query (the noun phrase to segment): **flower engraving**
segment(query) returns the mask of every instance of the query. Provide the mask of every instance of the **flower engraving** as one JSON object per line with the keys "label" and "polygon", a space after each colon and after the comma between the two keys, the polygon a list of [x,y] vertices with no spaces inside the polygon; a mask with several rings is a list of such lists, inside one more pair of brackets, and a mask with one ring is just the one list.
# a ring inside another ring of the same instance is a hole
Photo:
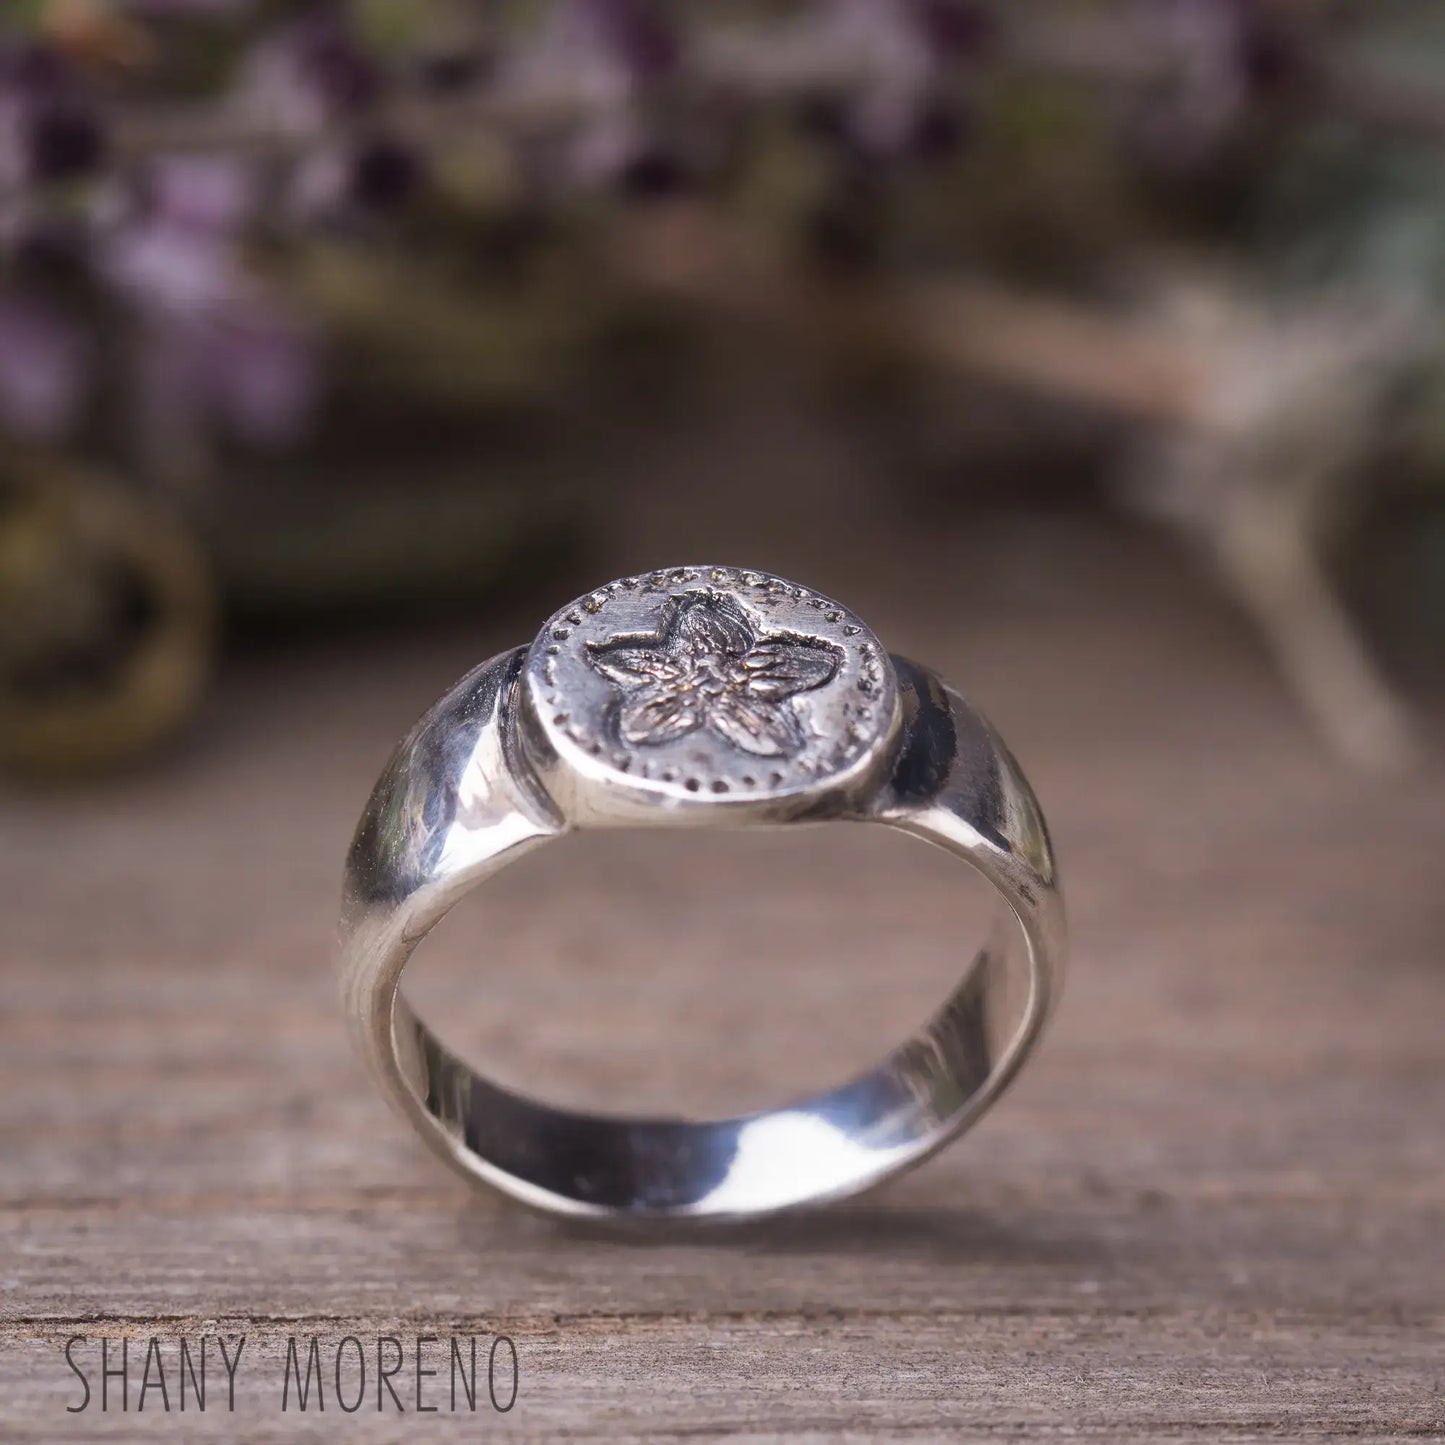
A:
{"label": "flower engraving", "polygon": [[666,624],[655,637],[623,640],[591,647],[589,662],[622,692],[618,713],[619,735],[627,744],[647,746],[671,742],[705,726],[746,753],[767,757],[792,756],[806,743],[803,728],[791,701],[796,694],[821,687],[833,678],[840,662],[837,649],[822,641],[760,636],[741,610],[729,602],[703,593],[679,597]]}

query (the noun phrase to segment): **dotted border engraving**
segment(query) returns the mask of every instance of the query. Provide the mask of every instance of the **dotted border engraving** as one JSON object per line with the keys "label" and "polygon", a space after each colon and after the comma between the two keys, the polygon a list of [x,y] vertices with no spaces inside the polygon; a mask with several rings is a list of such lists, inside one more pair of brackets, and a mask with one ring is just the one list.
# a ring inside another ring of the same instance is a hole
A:
{"label": "dotted border engraving", "polygon": [[[642,782],[699,795],[761,797],[807,788],[852,768],[889,732],[895,700],[890,664],[877,639],[851,612],[824,596],[765,573],[747,569],[688,566],[623,577],[589,593],[548,621],[533,646],[527,672],[544,730],[616,772]],[[799,693],[796,701],[807,744],[790,756],[756,757],[724,744],[726,762],[721,768],[703,763],[711,749],[686,748],[687,738],[660,748],[631,746],[617,732],[616,688],[603,677],[597,678],[612,699],[609,708],[577,707],[560,676],[566,660],[587,657],[633,641],[645,645],[663,624],[670,599],[702,593],[741,607],[761,638],[813,640],[794,623],[776,621],[780,607],[817,612],[819,641],[838,650],[840,661],[835,677],[815,692]],[[620,597],[655,600],[652,627],[615,629],[602,636],[577,638]],[[813,699],[825,694],[837,720],[823,732],[814,725]]]}

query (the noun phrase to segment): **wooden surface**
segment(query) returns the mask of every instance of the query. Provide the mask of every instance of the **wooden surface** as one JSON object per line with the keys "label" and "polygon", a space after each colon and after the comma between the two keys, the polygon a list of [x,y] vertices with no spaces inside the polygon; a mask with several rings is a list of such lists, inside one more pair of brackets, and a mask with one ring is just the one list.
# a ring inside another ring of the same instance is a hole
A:
{"label": "wooden surface", "polygon": [[[1318,751],[1241,623],[1161,546],[1134,538],[1036,533],[1026,547],[1000,522],[958,540],[951,568],[913,566],[902,543],[884,572],[860,577],[841,555],[747,557],[845,595],[896,647],[936,662],[992,714],[1037,783],[1061,849],[1075,944],[1063,1005],[1042,1053],[988,1119],[941,1158],[867,1201],[755,1228],[643,1241],[560,1226],[466,1189],[382,1106],[347,1047],[327,966],[340,859],[358,808],[391,742],[459,671],[529,628],[503,619],[434,636],[309,645],[237,662],[185,752],[142,775],[69,796],[6,796],[0,818],[0,1439],[375,1439],[749,1435],[1243,1440],[1445,1438],[1445,771],[1387,783],[1344,773]],[[669,1108],[744,1105],[841,1076],[940,998],[979,909],[946,860],[902,839],[823,830],[746,845],[736,838],[574,840],[527,861],[440,930],[418,990],[479,1059],[562,1097]],[[287,1336],[467,1335],[499,1330],[517,1341],[521,1393],[510,1415],[282,1414],[279,1381]],[[81,1393],[60,1352],[68,1336],[197,1337],[248,1334],[236,1415],[68,1414]],[[522,611],[536,619],[562,598],[543,590]]]}

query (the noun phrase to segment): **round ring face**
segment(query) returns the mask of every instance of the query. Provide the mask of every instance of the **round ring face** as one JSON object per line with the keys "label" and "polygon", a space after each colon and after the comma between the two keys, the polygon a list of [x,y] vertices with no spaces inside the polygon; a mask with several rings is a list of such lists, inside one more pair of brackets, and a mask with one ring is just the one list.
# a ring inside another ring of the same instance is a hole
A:
{"label": "round ring face", "polygon": [[769,574],[725,567],[691,565],[623,578],[582,597],[549,620],[530,649],[525,672],[524,704],[548,751],[576,778],[646,802],[680,806],[767,801],[812,792],[871,770],[897,733],[898,696],[891,662],[875,635],[849,610],[819,594]]}

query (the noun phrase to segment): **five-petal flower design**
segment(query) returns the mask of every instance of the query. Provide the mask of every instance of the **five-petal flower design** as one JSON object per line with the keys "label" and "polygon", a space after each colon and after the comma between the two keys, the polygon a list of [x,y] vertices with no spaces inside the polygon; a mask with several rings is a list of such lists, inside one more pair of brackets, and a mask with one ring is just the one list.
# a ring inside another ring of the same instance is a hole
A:
{"label": "five-petal flower design", "polygon": [[796,694],[823,686],[836,674],[839,652],[828,643],[793,637],[762,637],[739,607],[705,593],[676,597],[671,614],[658,635],[592,646],[588,661],[622,692],[617,718],[620,737],[629,745],[658,745],[706,727],[739,749],[758,756],[783,757],[797,753],[806,742],[802,726],[791,700]]}

